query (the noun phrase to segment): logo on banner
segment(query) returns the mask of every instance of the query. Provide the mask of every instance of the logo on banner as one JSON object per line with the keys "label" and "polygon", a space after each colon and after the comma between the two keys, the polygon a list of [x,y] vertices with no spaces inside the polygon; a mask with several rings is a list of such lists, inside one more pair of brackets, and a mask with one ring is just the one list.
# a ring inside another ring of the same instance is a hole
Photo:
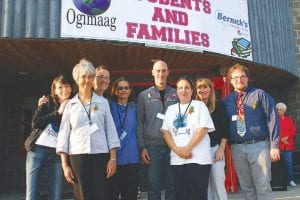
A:
{"label": "logo on banner", "polygon": [[77,9],[84,13],[88,15],[100,15],[102,14],[109,8],[111,0],[73,0],[73,2]]}
{"label": "logo on banner", "polygon": [[117,18],[115,17],[110,17],[102,15],[105,12],[109,9],[111,2],[111,0],[73,0],[73,4],[78,9],[69,8],[66,12],[66,21],[68,24],[75,25],[76,28],[79,29],[86,27],[90,27],[109,28],[111,32],[112,31],[116,31],[117,27],[116,26],[116,22]]}
{"label": "logo on banner", "polygon": [[235,38],[232,40],[232,44],[231,55],[239,57],[246,58],[250,56],[252,52],[251,42],[248,40],[244,38]]}
{"label": "logo on banner", "polygon": [[225,15],[222,10],[217,10],[215,13],[215,17],[218,22],[223,23],[228,23],[232,25],[234,25],[245,28],[248,28],[249,26],[248,22],[246,20]]}

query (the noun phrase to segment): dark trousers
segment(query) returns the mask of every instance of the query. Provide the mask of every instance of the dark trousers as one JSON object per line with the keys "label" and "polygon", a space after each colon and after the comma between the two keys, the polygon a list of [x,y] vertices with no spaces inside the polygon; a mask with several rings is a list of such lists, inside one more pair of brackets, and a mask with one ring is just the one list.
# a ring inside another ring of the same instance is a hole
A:
{"label": "dark trousers", "polygon": [[133,163],[135,164],[131,164],[119,165],[117,166],[117,170],[114,176],[110,178],[109,183],[110,190],[111,200],[119,200],[119,193],[121,196],[121,200],[136,200],[137,198],[138,177],[139,167],[139,163]]}
{"label": "dark trousers", "polygon": [[71,155],[69,156],[70,160],[70,164],[75,176],[74,195],[76,200],[108,200],[108,181],[106,177],[106,168],[109,157],[109,153],[104,153],[102,154],[85,154]]}
{"label": "dark trousers", "polygon": [[175,180],[176,200],[207,200],[207,192],[209,179],[209,175],[211,167],[211,165],[188,164],[184,164],[186,165],[172,165],[172,168]]}

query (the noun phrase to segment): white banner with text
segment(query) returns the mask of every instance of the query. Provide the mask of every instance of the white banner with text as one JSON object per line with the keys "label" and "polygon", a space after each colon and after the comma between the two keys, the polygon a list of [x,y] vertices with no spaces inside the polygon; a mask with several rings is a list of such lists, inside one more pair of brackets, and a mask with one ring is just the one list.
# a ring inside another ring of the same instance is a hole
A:
{"label": "white banner with text", "polygon": [[66,38],[85,38],[114,41],[132,42],[162,48],[168,48],[199,52],[206,51],[252,60],[252,49],[248,16],[247,0],[61,0],[61,37]]}

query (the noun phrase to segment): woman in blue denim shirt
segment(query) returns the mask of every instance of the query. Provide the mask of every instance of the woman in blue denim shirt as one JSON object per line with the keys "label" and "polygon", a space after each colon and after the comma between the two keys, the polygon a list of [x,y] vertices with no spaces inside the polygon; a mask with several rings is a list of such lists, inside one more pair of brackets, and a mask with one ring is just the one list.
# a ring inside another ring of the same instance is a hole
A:
{"label": "woman in blue denim shirt", "polygon": [[25,142],[25,146],[28,152],[26,162],[26,200],[34,200],[39,199],[39,178],[44,167],[46,167],[50,181],[49,186],[49,199],[54,200],[61,200],[62,180],[62,172],[60,158],[56,153],[55,149],[57,136],[62,114],[66,104],[68,102],[72,92],[71,86],[71,82],[66,80],[64,76],[60,75],[53,80],[51,88],[51,96],[48,97],[48,102],[40,105],[35,112],[32,123],[32,128],[34,129]]}
{"label": "woman in blue denim shirt", "polygon": [[139,164],[139,150],[137,142],[136,129],[136,115],[137,117],[136,108],[136,104],[130,100],[131,92],[132,92],[130,84],[128,80],[124,78],[118,78],[114,83],[112,89],[112,97],[111,110],[112,114],[118,133],[119,138],[121,143],[121,148],[117,150],[117,167],[118,169],[116,173],[112,178],[111,184],[113,188],[112,195],[113,195],[112,200],[118,200],[119,194],[121,197],[121,199],[136,199],[137,195],[138,178]]}

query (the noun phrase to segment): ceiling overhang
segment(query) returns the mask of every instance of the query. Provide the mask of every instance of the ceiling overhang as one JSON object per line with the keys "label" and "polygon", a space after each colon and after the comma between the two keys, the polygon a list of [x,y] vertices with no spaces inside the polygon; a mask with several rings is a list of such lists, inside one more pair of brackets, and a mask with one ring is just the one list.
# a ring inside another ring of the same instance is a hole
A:
{"label": "ceiling overhang", "polygon": [[[73,67],[81,58],[85,58],[89,60],[96,66],[102,64],[108,65],[112,73],[112,79],[123,76],[127,77],[138,85],[142,82],[152,82],[151,70],[154,59],[161,59],[167,62],[170,70],[170,81],[174,81],[179,75],[188,75],[199,76],[205,74],[213,74],[219,72],[220,68],[227,68],[238,62],[249,67],[251,74],[251,79],[254,84],[263,88],[274,87],[289,83],[297,79],[295,75],[277,68],[227,56],[205,52],[195,52],[149,47],[140,44],[124,43],[105,41],[78,40],[74,39],[70,40],[34,39],[8,39],[4,38],[0,40],[0,72],[1,84],[7,84],[21,86],[26,89],[35,88],[36,91],[49,87],[50,82],[56,74],[61,73],[70,75]],[[22,88],[21,91],[26,91]]]}

